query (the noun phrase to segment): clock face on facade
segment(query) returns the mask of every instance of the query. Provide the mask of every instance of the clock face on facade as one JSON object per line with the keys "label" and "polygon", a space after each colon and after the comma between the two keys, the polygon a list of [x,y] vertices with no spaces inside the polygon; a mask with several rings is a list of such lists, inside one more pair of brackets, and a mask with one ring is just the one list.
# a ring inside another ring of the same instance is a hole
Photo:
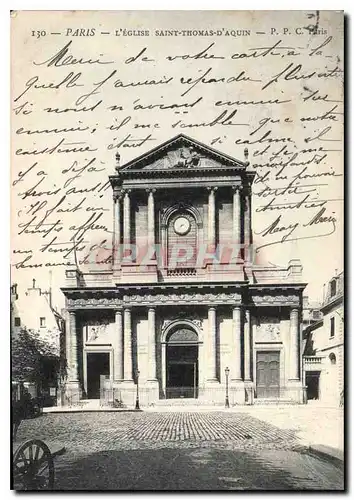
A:
{"label": "clock face on facade", "polygon": [[174,229],[177,234],[181,235],[185,235],[189,232],[190,228],[190,222],[186,217],[182,216],[181,216],[177,218],[174,223]]}

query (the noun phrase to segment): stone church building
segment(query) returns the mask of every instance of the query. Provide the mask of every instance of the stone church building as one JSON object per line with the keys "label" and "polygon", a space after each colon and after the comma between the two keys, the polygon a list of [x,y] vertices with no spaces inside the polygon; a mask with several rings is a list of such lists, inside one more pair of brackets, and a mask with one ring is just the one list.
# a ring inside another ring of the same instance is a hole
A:
{"label": "stone church building", "polygon": [[252,183],[256,174],[248,160],[247,149],[242,161],[231,157],[184,135],[179,135],[124,165],[120,165],[120,155],[116,155],[115,174],[109,177],[113,195],[113,255],[111,269],[83,272],[73,265],[66,269],[66,285],[62,290],[66,298],[66,348],[68,368],[66,391],[71,402],[81,399],[99,399],[103,391],[129,406],[134,405],[138,386],[140,405],[173,404],[173,400],[190,399],[197,403],[223,404],[228,390],[230,405],[277,399],[303,403],[300,344],[303,284],[301,278],[302,267],[298,260],[291,260],[287,267],[265,267],[257,264],[254,258],[252,244]]}

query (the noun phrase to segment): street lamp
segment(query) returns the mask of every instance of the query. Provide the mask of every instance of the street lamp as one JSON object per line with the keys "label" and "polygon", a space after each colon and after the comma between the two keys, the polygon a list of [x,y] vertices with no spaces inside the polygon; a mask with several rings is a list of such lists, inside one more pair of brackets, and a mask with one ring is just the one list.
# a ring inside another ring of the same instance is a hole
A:
{"label": "street lamp", "polygon": [[225,404],[225,408],[229,408],[230,407],[229,402],[228,383],[228,379],[230,371],[228,367],[225,368],[226,386],[226,395]]}
{"label": "street lamp", "polygon": [[137,388],[136,397],[136,403],[135,408],[136,410],[140,410],[139,399],[139,376],[140,374],[139,370],[137,370],[136,375]]}

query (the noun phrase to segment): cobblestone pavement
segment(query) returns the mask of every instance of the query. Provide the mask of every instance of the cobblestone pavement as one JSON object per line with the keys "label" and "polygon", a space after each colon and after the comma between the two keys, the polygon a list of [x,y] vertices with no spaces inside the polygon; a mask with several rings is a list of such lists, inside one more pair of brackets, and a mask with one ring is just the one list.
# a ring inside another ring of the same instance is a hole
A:
{"label": "cobblestone pavement", "polygon": [[186,413],[101,413],[47,414],[36,419],[23,421],[20,426],[15,445],[25,439],[36,438],[44,440],[52,450],[65,446],[65,454],[55,459],[56,475],[56,489],[166,490],[273,489],[343,489],[343,469],[316,457],[309,456],[299,444],[294,430],[281,429],[247,414],[219,412],[201,413],[194,412]]}

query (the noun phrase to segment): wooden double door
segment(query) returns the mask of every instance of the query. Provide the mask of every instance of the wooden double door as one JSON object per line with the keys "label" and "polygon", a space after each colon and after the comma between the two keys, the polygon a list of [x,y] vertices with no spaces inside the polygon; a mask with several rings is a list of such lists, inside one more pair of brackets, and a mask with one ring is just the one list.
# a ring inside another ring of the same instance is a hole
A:
{"label": "wooden double door", "polygon": [[110,372],[110,353],[87,353],[87,399],[100,399],[100,377],[103,375],[109,376]]}
{"label": "wooden double door", "polygon": [[166,399],[185,398],[198,398],[198,345],[168,345],[167,350],[166,377]]}
{"label": "wooden double door", "polygon": [[278,398],[280,395],[280,351],[258,351],[256,354],[256,398]]}

